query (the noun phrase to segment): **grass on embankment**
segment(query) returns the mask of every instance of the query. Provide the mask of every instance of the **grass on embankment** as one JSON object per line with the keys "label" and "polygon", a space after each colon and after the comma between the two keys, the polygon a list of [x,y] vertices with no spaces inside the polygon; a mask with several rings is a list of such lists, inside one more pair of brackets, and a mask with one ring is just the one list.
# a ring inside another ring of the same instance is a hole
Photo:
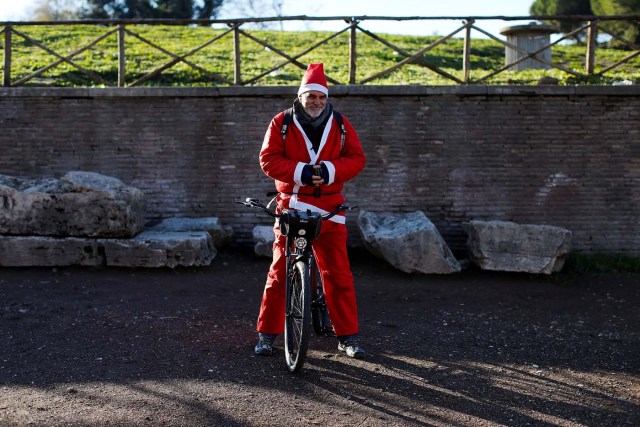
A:
{"label": "grass on embankment", "polygon": [[[214,73],[229,81],[234,81],[233,35],[230,33],[186,59],[207,71],[203,72],[181,62],[146,82],[144,86],[213,86],[222,84],[213,80],[209,73]],[[481,83],[492,84],[535,84],[543,76],[558,78],[560,84],[610,84],[616,81],[627,80],[636,83],[640,82],[640,57],[635,57],[631,62],[600,77],[576,77],[557,69],[503,72]],[[88,25],[68,26],[18,26],[14,29],[26,34],[64,57],[93,41],[114,27]],[[221,34],[223,30],[205,27],[136,25],[126,28],[177,55],[183,55]],[[101,42],[71,59],[77,65],[101,77],[114,87],[118,83],[118,48],[116,34],[112,34]],[[357,71],[356,78],[358,82],[396,64],[404,58],[399,53],[362,33],[357,32]],[[302,63],[323,62],[328,75],[341,83],[347,83],[349,70],[349,36],[346,32],[297,59]],[[146,74],[170,61],[170,56],[126,34],[126,83],[130,84]],[[13,33],[11,77],[12,83],[57,60],[55,56]],[[241,34],[241,75],[244,82],[286,61],[283,57]],[[329,32],[293,32],[247,30],[251,35],[272,45],[291,56],[295,56],[333,33]],[[470,61],[472,82],[504,66],[504,46],[495,41],[486,39],[472,39]],[[410,64],[367,84],[378,85],[451,85],[456,83],[422,66]],[[454,37],[425,54],[423,59],[462,80],[463,76],[462,66],[463,40]],[[23,85],[27,86],[101,86],[71,64],[63,63]],[[584,73],[585,46],[566,45],[552,47],[552,60],[570,69]],[[281,69],[270,73],[251,84],[262,86],[298,84],[301,73],[300,68],[290,64]],[[382,35],[381,37],[412,54],[439,39],[435,36]],[[597,52],[596,72],[629,55],[627,51],[599,48]]]}

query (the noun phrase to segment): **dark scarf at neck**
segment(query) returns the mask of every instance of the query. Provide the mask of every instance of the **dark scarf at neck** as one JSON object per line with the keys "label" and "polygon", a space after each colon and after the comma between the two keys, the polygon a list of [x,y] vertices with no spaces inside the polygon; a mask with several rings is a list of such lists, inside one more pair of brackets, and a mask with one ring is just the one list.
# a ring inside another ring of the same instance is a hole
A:
{"label": "dark scarf at neck", "polygon": [[312,144],[313,150],[317,153],[326,124],[333,110],[332,105],[327,101],[325,108],[317,118],[311,118],[306,112],[297,98],[294,102],[294,110],[296,117]]}

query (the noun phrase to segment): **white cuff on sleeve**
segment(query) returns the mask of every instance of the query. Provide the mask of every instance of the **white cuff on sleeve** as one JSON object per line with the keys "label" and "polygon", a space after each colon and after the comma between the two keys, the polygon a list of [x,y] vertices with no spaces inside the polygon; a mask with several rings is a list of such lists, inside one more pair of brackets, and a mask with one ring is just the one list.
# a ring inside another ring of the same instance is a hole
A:
{"label": "white cuff on sleeve", "polygon": [[302,186],[306,185],[302,183],[301,179],[302,175],[302,171],[306,163],[300,162],[299,162],[296,167],[294,174],[294,181],[297,185]]}
{"label": "white cuff on sleeve", "polygon": [[336,172],[335,167],[331,162],[327,161],[322,162],[327,168],[329,176],[329,180],[328,185],[333,184],[335,180],[335,176]]}

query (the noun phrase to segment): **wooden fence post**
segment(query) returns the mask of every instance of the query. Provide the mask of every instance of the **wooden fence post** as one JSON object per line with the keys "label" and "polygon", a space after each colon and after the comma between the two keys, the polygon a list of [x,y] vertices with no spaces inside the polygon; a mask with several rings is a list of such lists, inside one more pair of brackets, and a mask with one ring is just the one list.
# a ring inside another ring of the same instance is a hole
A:
{"label": "wooden fence post", "polygon": [[12,35],[12,30],[11,26],[5,26],[4,31],[4,58],[3,65],[4,63],[3,74],[3,86],[11,86],[11,80],[12,44],[12,40],[11,33]]}
{"label": "wooden fence post", "polygon": [[595,62],[596,43],[597,33],[597,21],[589,21],[588,23],[589,25],[587,33],[587,47],[585,65],[585,70],[588,75],[594,74]]}
{"label": "wooden fence post", "polygon": [[124,87],[126,83],[126,69],[125,46],[125,37],[124,24],[119,24],[118,31],[118,87]]}
{"label": "wooden fence post", "polygon": [[356,84],[356,77],[357,65],[356,61],[357,53],[356,28],[358,22],[352,19],[351,21],[350,38],[350,45],[349,56],[350,60],[349,67],[349,84]]}
{"label": "wooden fence post", "polygon": [[463,72],[464,76],[463,79],[466,85],[469,83],[470,75],[470,61],[471,39],[471,27],[475,21],[472,19],[468,19],[465,23],[465,31],[463,61]]}
{"label": "wooden fence post", "polygon": [[234,85],[242,85],[241,70],[241,58],[240,41],[239,26],[237,23],[234,28],[233,36],[234,50]]}

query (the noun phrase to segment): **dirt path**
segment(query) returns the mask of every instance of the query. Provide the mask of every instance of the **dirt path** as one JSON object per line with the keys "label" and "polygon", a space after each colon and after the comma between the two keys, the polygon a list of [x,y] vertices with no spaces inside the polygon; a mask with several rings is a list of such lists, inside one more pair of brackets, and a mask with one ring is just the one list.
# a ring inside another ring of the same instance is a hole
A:
{"label": "dirt path", "polygon": [[445,277],[405,275],[357,250],[352,258],[357,284],[362,332],[369,356],[360,362],[336,353],[336,339],[313,337],[308,363],[298,377],[286,373],[280,341],[274,358],[253,357],[254,325],[268,261],[244,252],[222,252],[209,268],[188,270],[60,269],[0,269],[0,426],[191,426],[214,425],[237,426],[404,426],[408,425],[463,426],[627,426],[640,425],[640,279],[632,275],[562,275],[553,278],[473,271]]}

